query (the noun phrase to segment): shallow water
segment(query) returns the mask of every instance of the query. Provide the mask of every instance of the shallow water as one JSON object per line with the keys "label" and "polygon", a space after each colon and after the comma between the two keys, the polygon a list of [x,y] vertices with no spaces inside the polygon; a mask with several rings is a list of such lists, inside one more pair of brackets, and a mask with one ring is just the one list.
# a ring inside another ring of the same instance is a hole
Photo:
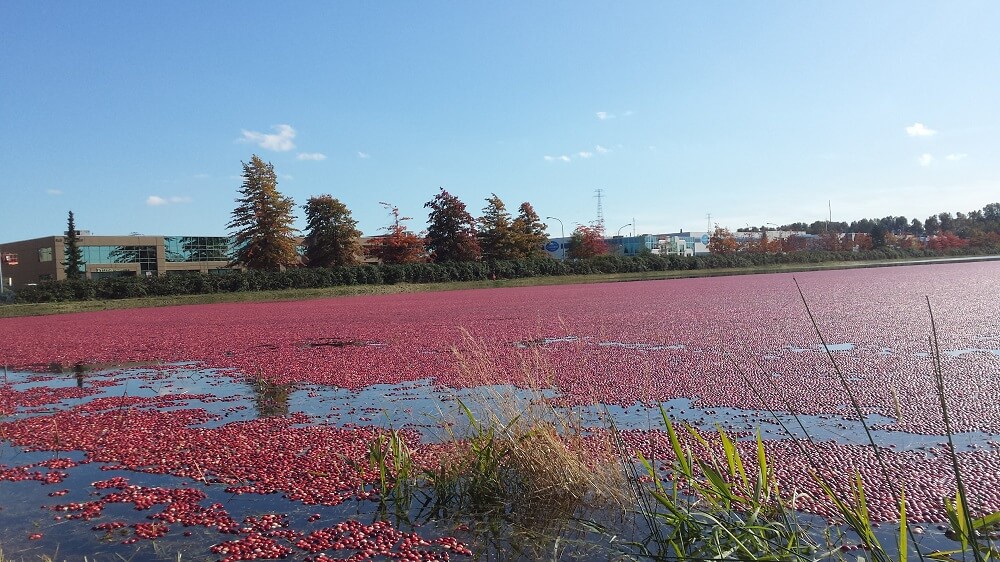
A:
{"label": "shallow water", "polygon": [[[214,417],[202,427],[214,427],[266,417],[305,414],[315,423],[337,426],[374,426],[418,430],[424,442],[444,441],[467,430],[466,406],[480,419],[484,408],[506,403],[516,412],[559,397],[554,390],[527,390],[505,385],[452,390],[426,379],[396,385],[378,384],[357,391],[306,384],[284,387],[239,378],[226,371],[206,369],[194,363],[98,370],[79,369],[68,373],[5,372],[3,386],[17,392],[76,388],[91,394],[34,406],[20,406],[2,422],[47,415],[103,398],[134,397],[168,397],[173,400],[160,406],[165,411],[200,407]],[[209,553],[209,547],[229,538],[202,527],[176,528],[157,541],[120,544],[132,530],[96,531],[91,528],[101,521],[138,519],[131,504],[111,504],[95,522],[65,520],[42,506],[91,501],[92,482],[124,475],[132,485],[169,488],[194,487],[208,494],[201,505],[222,504],[236,521],[266,513],[287,513],[289,527],[306,533],[350,518],[370,523],[383,517],[372,501],[349,501],[337,506],[307,506],[279,495],[231,494],[221,484],[208,484],[174,476],[121,470],[104,470],[99,462],[66,468],[67,479],[57,484],[42,484],[36,481],[0,481],[0,531],[6,556],[58,555],[108,559],[113,557],[176,560],[178,552],[186,559],[218,558]],[[720,427],[751,440],[758,427],[764,440],[808,437],[815,441],[867,445],[861,422],[836,415],[792,415],[727,408],[698,408],[692,399],[676,399],[661,404],[622,406],[575,406],[569,414],[590,429],[609,427],[609,419],[622,430],[662,429],[661,408],[674,421],[686,422],[708,431]],[[879,429],[871,432],[878,444],[898,451],[927,449],[942,445],[942,437]],[[26,452],[2,440],[0,444],[0,468],[30,464],[54,458],[82,459],[81,452]],[[404,520],[395,522],[404,530],[419,530],[422,536],[452,535],[473,544],[483,539],[448,520],[423,520],[416,529]],[[958,447],[973,448],[1000,441],[999,435],[972,432],[955,436]],[[571,558],[600,560],[608,557],[605,551],[595,553],[585,531]],[[892,424],[893,419],[871,414],[866,420],[868,426]],[[68,490],[64,496],[50,497],[50,492]],[[41,538],[34,540],[27,538],[40,532]]]}

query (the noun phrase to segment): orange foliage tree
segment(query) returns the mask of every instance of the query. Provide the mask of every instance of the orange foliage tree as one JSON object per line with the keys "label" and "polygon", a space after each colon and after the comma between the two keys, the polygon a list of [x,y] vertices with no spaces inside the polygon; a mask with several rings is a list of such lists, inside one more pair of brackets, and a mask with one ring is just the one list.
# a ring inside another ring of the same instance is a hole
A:
{"label": "orange foliage tree", "polygon": [[740,245],[731,231],[716,225],[714,232],[710,238],[708,246],[709,251],[713,254],[726,255],[730,255],[736,253],[739,249]]}

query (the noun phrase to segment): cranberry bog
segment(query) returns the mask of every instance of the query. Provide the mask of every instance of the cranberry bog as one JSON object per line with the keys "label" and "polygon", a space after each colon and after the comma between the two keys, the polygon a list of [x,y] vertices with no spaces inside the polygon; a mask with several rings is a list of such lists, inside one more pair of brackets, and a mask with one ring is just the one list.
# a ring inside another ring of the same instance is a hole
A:
{"label": "cranberry bog", "polygon": [[[961,467],[973,516],[1000,510],[1000,262],[980,262],[837,271],[353,297],[291,302],[204,305],[0,319],[0,544],[6,557],[57,556],[69,559],[294,559],[301,560],[538,558],[538,551],[517,551],[510,531],[488,533],[491,524],[469,514],[386,513],[378,468],[370,463],[373,445],[390,431],[409,443],[413,465],[427,471],[447,462],[452,435],[467,431],[482,412],[481,396],[509,396],[532,403],[542,401],[580,421],[588,439],[606,436],[613,426],[625,456],[661,459],[671,454],[659,415],[708,431],[722,427],[750,457],[758,431],[784,498],[802,515],[837,526],[837,509],[818,483],[820,478],[838,494],[850,498],[856,474],[864,484],[872,520],[890,529],[901,511],[892,490],[905,488],[906,516],[919,548],[946,545],[944,498],[956,496],[955,464]],[[614,548],[592,530],[560,530],[564,535],[545,555],[606,560]],[[934,374],[939,359],[954,446],[949,444]],[[928,299],[937,324],[932,339]],[[810,320],[796,282],[816,320]]]}

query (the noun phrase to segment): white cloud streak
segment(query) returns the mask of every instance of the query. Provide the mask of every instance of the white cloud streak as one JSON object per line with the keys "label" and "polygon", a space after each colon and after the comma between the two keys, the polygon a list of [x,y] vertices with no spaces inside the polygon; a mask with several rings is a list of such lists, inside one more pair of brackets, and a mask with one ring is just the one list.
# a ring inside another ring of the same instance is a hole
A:
{"label": "white cloud streak", "polygon": [[905,127],[906,134],[912,137],[927,137],[935,135],[937,131],[930,128],[921,123],[917,122],[910,126]]}
{"label": "white cloud streak", "polygon": [[599,111],[595,113],[595,114],[598,119],[603,121],[604,120],[614,119],[615,115],[608,112],[603,111]]}
{"label": "white cloud streak", "polygon": [[163,197],[156,195],[150,195],[146,200],[146,204],[149,206],[163,206],[171,204],[180,204],[192,202],[192,198],[187,196],[177,196]]}
{"label": "white cloud streak", "polygon": [[63,194],[63,191],[58,189],[51,189],[51,188],[45,190],[48,195],[54,196],[58,196]]}
{"label": "white cloud streak", "polygon": [[577,154],[580,158],[587,159],[593,157],[593,153],[588,151],[582,151],[577,153]]}
{"label": "white cloud streak", "polygon": [[256,131],[241,130],[243,137],[239,142],[246,142],[256,144],[263,149],[281,152],[286,152],[294,149],[295,145],[293,141],[297,133],[292,126],[285,124],[280,124],[271,128],[277,132],[273,134],[263,133]]}
{"label": "white cloud streak", "polygon": [[598,153],[603,154],[610,152],[611,151],[607,148],[601,145],[596,145],[594,150]]}
{"label": "white cloud streak", "polygon": [[929,167],[934,161],[934,157],[928,153],[924,153],[918,158],[918,162],[920,166],[925,167]]}
{"label": "white cloud streak", "polygon": [[357,153],[357,157],[361,159],[367,159],[371,158],[371,154],[362,151],[358,151]]}
{"label": "white cloud streak", "polygon": [[299,153],[296,157],[297,160],[304,161],[322,161],[326,159],[326,155],[321,153],[316,152],[314,153]]}
{"label": "white cloud streak", "polygon": [[968,157],[968,155],[964,153],[954,153],[952,154],[948,154],[945,158],[949,161],[959,161],[964,159]]}
{"label": "white cloud streak", "polygon": [[543,157],[545,161],[553,162],[557,161],[568,162],[572,161],[570,157],[566,155],[554,156],[546,155]]}

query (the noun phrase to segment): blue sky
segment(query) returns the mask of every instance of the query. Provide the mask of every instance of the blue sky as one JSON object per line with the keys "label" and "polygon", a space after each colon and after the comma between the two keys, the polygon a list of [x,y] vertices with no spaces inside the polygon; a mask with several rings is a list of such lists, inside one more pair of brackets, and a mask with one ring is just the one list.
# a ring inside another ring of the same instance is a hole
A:
{"label": "blue sky", "polygon": [[[442,186],[463,200],[476,217],[493,191],[512,209],[529,200],[541,216],[559,217],[567,229],[596,219],[595,189],[602,188],[606,225],[611,234],[635,218],[637,233],[706,229],[706,215],[725,227],[826,219],[828,200],[835,220],[901,215],[923,219],[939,211],[968,212],[1000,198],[1000,2],[264,2],[71,3],[7,0],[0,35],[0,241],[51,235],[64,229],[67,210],[75,211],[78,227],[100,234],[224,235],[240,183],[241,163],[255,153],[276,166],[280,190],[301,205],[309,196],[329,193],[347,203],[365,234],[375,234],[391,219],[379,201],[393,202],[421,230],[428,214],[423,206]],[[549,220],[550,234],[559,235],[559,222]]]}

